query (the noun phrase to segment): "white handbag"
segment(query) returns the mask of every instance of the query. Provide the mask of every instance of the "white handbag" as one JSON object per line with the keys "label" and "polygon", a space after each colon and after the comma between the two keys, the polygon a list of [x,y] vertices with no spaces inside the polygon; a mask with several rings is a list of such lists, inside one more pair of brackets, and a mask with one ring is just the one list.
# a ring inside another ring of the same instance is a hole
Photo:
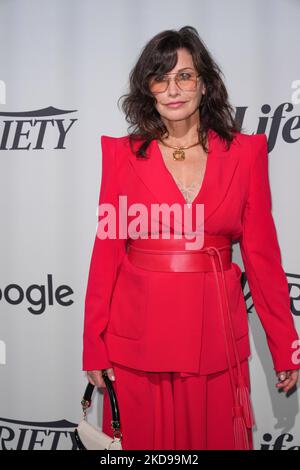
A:
{"label": "white handbag", "polygon": [[92,394],[95,386],[90,383],[87,386],[81,403],[83,412],[83,418],[75,429],[74,433],[78,448],[81,450],[122,450],[122,434],[120,428],[120,415],[115,392],[111,381],[108,376],[106,371],[104,370],[102,374],[109,395],[112,413],[112,418],[111,425],[114,437],[109,436],[100,429],[88,423],[86,418],[87,410],[91,405],[92,401],[91,400]]}

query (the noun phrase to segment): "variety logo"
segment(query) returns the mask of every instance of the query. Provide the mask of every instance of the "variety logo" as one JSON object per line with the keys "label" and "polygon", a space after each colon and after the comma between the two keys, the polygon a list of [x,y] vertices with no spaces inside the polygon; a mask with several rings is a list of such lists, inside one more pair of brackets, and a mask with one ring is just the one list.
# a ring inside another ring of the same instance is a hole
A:
{"label": "variety logo", "polygon": [[0,450],[77,450],[77,444],[74,435],[74,430],[77,426],[77,424],[64,420],[52,422],[36,422],[20,421],[9,419],[0,418]]}
{"label": "variety logo", "polygon": [[0,111],[0,119],[2,118],[0,130],[0,150],[43,150],[46,143],[55,141],[54,149],[65,149],[66,139],[67,135],[74,124],[79,119],[67,117],[72,113],[74,113],[78,110],[62,110],[51,106],[43,109],[30,111],[8,112]]}

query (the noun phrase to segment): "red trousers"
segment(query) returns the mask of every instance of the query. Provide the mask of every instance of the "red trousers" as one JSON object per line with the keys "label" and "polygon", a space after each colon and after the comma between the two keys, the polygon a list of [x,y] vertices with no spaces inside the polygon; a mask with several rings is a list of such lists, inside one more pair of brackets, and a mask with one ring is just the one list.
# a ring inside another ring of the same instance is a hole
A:
{"label": "red trousers", "polygon": [[[119,405],[121,429],[123,435],[122,446],[124,450],[234,450],[233,420],[232,415],[233,398],[228,370],[206,375],[197,375],[181,378],[177,372],[149,372],[132,369],[113,362],[116,379],[113,383]],[[111,409],[107,389],[104,387],[102,429],[107,434],[113,436],[110,422],[111,418]],[[240,363],[250,391],[250,380],[248,360],[244,360]],[[253,449],[253,442],[252,429],[248,429],[250,448]],[[236,375],[236,366],[233,371]]]}

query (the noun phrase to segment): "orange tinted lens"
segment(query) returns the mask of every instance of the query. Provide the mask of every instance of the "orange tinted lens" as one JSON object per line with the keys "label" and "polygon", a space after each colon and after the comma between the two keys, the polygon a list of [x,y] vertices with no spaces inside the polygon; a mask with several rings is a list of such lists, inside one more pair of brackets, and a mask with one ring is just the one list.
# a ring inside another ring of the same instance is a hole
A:
{"label": "orange tinted lens", "polygon": [[151,92],[155,93],[165,91],[167,88],[168,84],[168,80],[166,79],[160,79],[152,78],[149,83],[149,87]]}
{"label": "orange tinted lens", "polygon": [[196,86],[196,77],[194,76],[189,77],[191,78],[182,78],[179,76],[177,80],[177,83],[180,88],[185,91],[194,90]]}

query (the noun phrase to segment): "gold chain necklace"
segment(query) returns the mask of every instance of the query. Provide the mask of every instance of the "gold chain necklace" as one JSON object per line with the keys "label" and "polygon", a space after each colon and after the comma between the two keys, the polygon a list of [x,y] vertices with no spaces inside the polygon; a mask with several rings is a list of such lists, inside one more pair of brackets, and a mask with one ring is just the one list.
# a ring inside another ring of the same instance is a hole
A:
{"label": "gold chain necklace", "polygon": [[185,160],[185,154],[184,149],[188,149],[195,146],[199,145],[200,142],[198,142],[189,146],[184,147],[180,146],[172,146],[167,144],[160,139],[159,139],[162,144],[170,148],[176,149],[175,150],[173,153],[173,158],[174,160],[179,161]]}

